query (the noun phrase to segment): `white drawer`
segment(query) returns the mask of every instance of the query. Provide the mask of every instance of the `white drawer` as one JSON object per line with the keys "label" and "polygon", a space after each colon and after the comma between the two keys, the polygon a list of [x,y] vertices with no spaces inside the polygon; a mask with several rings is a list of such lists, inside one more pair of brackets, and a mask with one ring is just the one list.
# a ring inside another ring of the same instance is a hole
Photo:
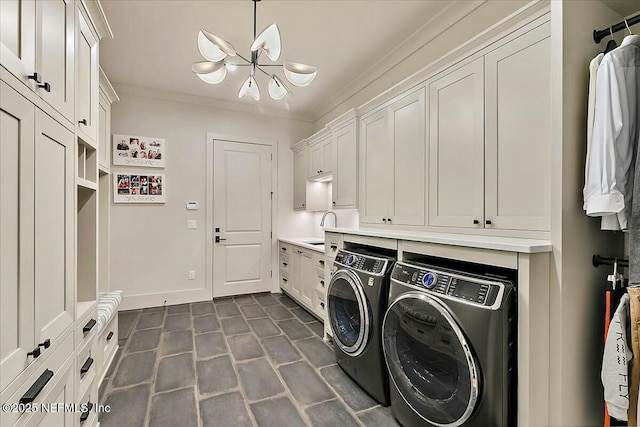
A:
{"label": "white drawer", "polygon": [[98,341],[97,346],[100,358],[100,362],[98,371],[100,380],[103,378],[118,348],[118,313],[116,312],[109,323],[107,325],[101,332]]}
{"label": "white drawer", "polygon": [[[73,334],[67,333],[59,347],[44,362],[41,367],[21,384],[18,389],[9,396],[7,392],[0,394],[0,403],[15,406],[17,410],[20,403],[37,405],[39,410],[42,403],[71,403],[75,401],[74,388],[74,374],[75,358],[73,354]],[[63,417],[65,426],[73,426],[73,414],[44,414],[40,412],[28,412],[8,411],[2,410],[0,414],[0,426],[11,426],[16,425],[21,426],[54,425],[62,425],[57,419],[55,424],[46,422],[52,416]],[[29,394],[35,396],[33,400],[27,399]]]}
{"label": "white drawer", "polygon": [[282,242],[279,242],[279,253],[284,255],[288,255],[292,253],[292,250],[290,245]]}
{"label": "white drawer", "polygon": [[97,302],[93,306],[76,321],[76,342],[75,344],[76,348],[83,347],[85,343],[93,338],[96,334],[97,330]]}
{"label": "white drawer", "polygon": [[97,409],[98,401],[98,395],[97,386],[94,382],[86,391],[78,401],[80,407],[75,415],[77,418],[77,426],[86,427],[95,426],[98,421],[98,413]]}
{"label": "white drawer", "polygon": [[281,254],[279,262],[280,262],[280,267],[279,265],[280,270],[285,272],[288,273],[291,271],[291,265],[290,261],[289,256]]}
{"label": "white drawer", "polygon": [[97,376],[99,357],[96,344],[92,338],[88,341],[85,341],[82,348],[77,352],[76,361],[76,372],[78,388],[77,389],[77,395],[79,399],[86,394],[94,382]]}
{"label": "white drawer", "polygon": [[325,263],[325,258],[324,254],[316,253],[314,253],[312,257],[314,264],[315,267],[323,271],[324,271]]}

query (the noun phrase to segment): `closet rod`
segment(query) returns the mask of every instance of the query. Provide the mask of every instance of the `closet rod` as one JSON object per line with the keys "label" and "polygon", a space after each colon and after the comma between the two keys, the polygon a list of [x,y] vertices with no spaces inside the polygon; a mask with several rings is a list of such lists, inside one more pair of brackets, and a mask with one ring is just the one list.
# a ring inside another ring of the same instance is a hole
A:
{"label": "closet rod", "polygon": [[630,26],[640,23],[640,14],[639,14],[630,18],[626,19],[626,23],[623,21],[612,26],[612,27],[601,30],[593,30],[593,38],[596,43],[600,43],[600,41],[611,34],[622,30],[627,29],[627,24],[630,28]]}
{"label": "closet rod", "polygon": [[592,258],[592,263],[594,267],[598,267],[602,265],[613,265],[617,260],[618,266],[623,267],[629,267],[629,261],[627,260],[616,258],[612,258],[602,257],[598,254],[594,254]]}

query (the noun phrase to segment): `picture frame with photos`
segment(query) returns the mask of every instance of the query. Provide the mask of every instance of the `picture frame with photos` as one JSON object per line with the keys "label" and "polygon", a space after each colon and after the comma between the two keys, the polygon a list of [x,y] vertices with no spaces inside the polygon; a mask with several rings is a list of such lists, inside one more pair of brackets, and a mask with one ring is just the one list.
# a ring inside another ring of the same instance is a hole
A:
{"label": "picture frame with photos", "polygon": [[166,141],[162,138],[113,134],[112,164],[118,166],[150,167],[165,168],[166,145]]}
{"label": "picture frame with photos", "polygon": [[114,203],[166,203],[165,177],[164,174],[141,174],[133,172],[113,172],[113,179]]}

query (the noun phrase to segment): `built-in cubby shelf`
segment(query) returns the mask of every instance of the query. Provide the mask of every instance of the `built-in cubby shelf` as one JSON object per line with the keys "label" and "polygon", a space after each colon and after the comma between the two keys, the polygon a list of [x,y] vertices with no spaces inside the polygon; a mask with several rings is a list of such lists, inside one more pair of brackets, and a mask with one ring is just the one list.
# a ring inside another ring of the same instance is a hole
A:
{"label": "built-in cubby shelf", "polygon": [[82,302],[95,301],[97,297],[97,275],[98,227],[98,192],[94,189],[89,189],[78,185],[77,195],[77,301]]}
{"label": "built-in cubby shelf", "polygon": [[99,171],[98,194],[98,292],[107,292],[110,290],[109,285],[109,230],[110,218],[109,214],[110,200],[110,182],[111,184],[110,174],[104,171],[101,167]]}
{"label": "built-in cubby shelf", "polygon": [[85,180],[96,184],[98,177],[98,154],[95,148],[92,144],[89,144],[78,138],[77,176],[79,180]]}

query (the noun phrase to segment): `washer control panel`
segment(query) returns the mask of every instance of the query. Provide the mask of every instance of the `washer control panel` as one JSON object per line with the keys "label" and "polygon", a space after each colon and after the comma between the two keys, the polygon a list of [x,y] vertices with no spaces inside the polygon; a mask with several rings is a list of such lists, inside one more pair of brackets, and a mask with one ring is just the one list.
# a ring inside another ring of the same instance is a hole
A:
{"label": "washer control panel", "polygon": [[340,250],[337,254],[335,260],[336,263],[361,271],[376,274],[381,274],[386,270],[387,259],[378,258],[361,254]]}
{"label": "washer control panel", "polygon": [[499,284],[486,283],[485,281],[475,278],[441,271],[429,268],[401,262],[397,262],[392,272],[391,279],[410,286],[428,290],[437,293],[453,298],[465,300],[472,303],[485,306],[491,306],[494,304],[500,288]]}

